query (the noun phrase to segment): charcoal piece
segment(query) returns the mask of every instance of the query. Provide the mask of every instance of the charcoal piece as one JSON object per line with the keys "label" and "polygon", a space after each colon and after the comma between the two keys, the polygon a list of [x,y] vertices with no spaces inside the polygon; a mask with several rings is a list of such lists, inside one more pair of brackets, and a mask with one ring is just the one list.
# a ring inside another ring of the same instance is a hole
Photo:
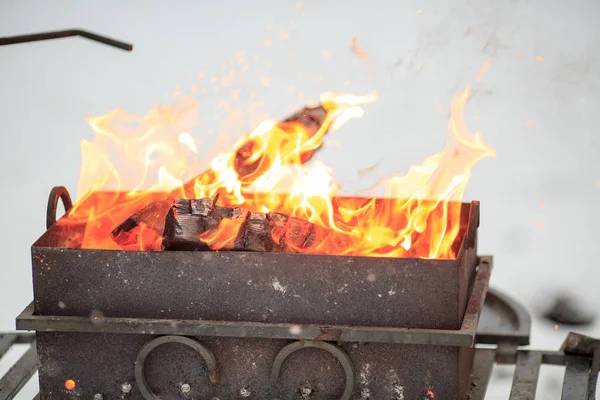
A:
{"label": "charcoal piece", "polygon": [[[135,235],[127,234],[143,224],[152,229],[159,235],[164,229],[165,218],[172,203],[183,193],[190,197],[194,195],[194,187],[197,179],[211,171],[209,170],[195,177],[184,184],[182,188],[178,188],[166,196],[165,200],[150,204],[137,211],[116,227],[112,232],[113,241],[122,246],[129,244],[136,239]],[[322,126],[328,112],[321,106],[311,108],[305,108],[279,123],[280,128],[284,130],[289,129],[292,123],[301,123],[306,129],[309,137],[314,136]],[[251,140],[241,145],[237,152],[235,164],[240,180],[254,172],[260,160],[249,164],[245,161],[252,155],[255,143]],[[306,162],[311,158],[318,148],[301,155],[301,161]]]}
{"label": "charcoal piece", "polygon": [[294,253],[308,247],[311,242],[311,236],[315,229],[314,225],[298,218],[290,217],[287,221],[285,227],[285,231],[282,244],[286,252]]}
{"label": "charcoal piece", "polygon": [[264,252],[277,251],[278,245],[274,241],[271,235],[272,228],[267,214],[254,212],[249,212],[245,223],[244,246],[244,250],[255,251],[266,251]]}
{"label": "charcoal piece", "polygon": [[133,214],[115,228],[111,233],[114,240],[121,245],[131,244],[135,240],[135,236],[129,234],[142,223],[159,231],[159,232],[164,228],[165,212],[172,203],[170,200],[164,200],[150,203]]}
{"label": "charcoal piece", "polygon": [[[239,220],[241,225],[245,223],[246,213],[238,207],[225,207],[215,206],[212,199],[176,199],[169,210],[165,222],[163,234],[163,249],[168,250],[210,250],[209,246],[198,237],[216,230],[223,219]],[[239,231],[238,237],[234,238],[225,245],[221,250],[244,250],[243,226]]]}
{"label": "charcoal piece", "polygon": [[175,201],[167,215],[163,235],[163,249],[168,250],[196,250],[205,251],[211,249],[201,237],[214,233],[222,222],[233,221],[234,228],[231,232],[237,232],[236,237],[226,241],[226,245],[218,250],[235,250],[242,251],[296,253],[307,249],[319,240],[327,240],[332,233],[325,228],[317,226],[307,221],[279,213],[269,213],[249,212],[237,207],[223,207],[217,206],[209,199],[180,199]]}
{"label": "charcoal piece", "polygon": [[556,298],[552,306],[544,315],[545,318],[557,323],[578,326],[588,325],[593,322],[594,316],[590,313],[571,296],[561,295]]}

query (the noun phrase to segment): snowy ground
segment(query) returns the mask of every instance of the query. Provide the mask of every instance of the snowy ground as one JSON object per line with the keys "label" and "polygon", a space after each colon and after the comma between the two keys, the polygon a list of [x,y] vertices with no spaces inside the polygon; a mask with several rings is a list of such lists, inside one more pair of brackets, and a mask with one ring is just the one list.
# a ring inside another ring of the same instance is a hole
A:
{"label": "snowy ground", "polygon": [[[0,36],[72,28],[83,28],[134,43],[134,52],[126,53],[77,38],[0,48],[0,130],[2,137],[0,163],[3,173],[2,222],[12,228],[0,230],[4,266],[0,269],[0,331],[14,329],[14,318],[32,298],[28,247],[43,232],[47,194],[53,185],[63,185],[76,192],[79,163],[79,140],[92,137],[83,115],[102,115],[116,106],[142,115],[157,103],[167,105],[176,99],[175,91],[190,95],[195,84],[202,122],[190,133],[203,141],[198,147],[207,155],[212,146],[208,129],[223,130],[223,120],[214,118],[216,103],[232,96],[228,88],[213,89],[208,78],[225,74],[220,64],[229,62],[235,52],[245,50],[249,66],[246,79],[238,83],[241,107],[251,106],[250,93],[265,103],[260,109],[277,118],[324,91],[378,92],[379,100],[366,108],[365,116],[330,137],[333,142],[318,158],[336,169],[335,179],[350,191],[368,184],[358,180],[357,171],[379,163],[375,175],[403,171],[444,146],[450,100],[471,83],[474,94],[465,112],[471,130],[482,130],[484,139],[497,149],[497,158],[482,161],[475,169],[465,198],[482,200],[480,253],[496,256],[492,285],[521,300],[536,316],[548,303],[548,297],[557,291],[570,290],[597,312],[600,295],[599,249],[600,225],[600,159],[598,122],[593,115],[600,107],[599,25],[600,3],[592,0],[571,1],[514,0],[328,1],[319,3],[308,0],[298,7],[297,1],[161,2],[79,2],[7,1],[0,3]],[[532,347],[557,349],[568,329],[534,319]],[[544,399],[559,398],[556,368],[543,368],[540,386]],[[489,398],[504,399],[508,392],[506,371],[497,371]],[[353,36],[368,56],[366,62],[349,50]],[[229,133],[237,136],[250,127],[247,119]],[[474,81],[484,64],[493,59],[481,80]],[[600,337],[598,323],[583,332]],[[31,398],[35,390],[33,382],[23,399]],[[198,83],[200,70],[207,78]]]}

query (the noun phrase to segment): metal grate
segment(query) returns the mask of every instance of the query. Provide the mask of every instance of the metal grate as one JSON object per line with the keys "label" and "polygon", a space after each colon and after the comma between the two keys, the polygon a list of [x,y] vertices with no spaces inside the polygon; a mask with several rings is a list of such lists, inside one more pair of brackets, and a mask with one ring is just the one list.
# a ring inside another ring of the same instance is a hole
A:
{"label": "metal grate", "polygon": [[554,365],[561,365],[566,367],[563,383],[561,400],[594,400],[598,374],[598,366],[600,362],[600,352],[596,351],[593,355],[573,354],[562,352],[527,350],[514,350],[514,363],[497,349],[477,349],[475,356],[469,389],[465,397],[466,400],[483,400],[494,363],[505,364],[516,364],[509,400],[531,400],[535,399],[536,388],[541,364]]}
{"label": "metal grate", "polygon": [[37,370],[37,356],[35,342],[35,335],[28,333],[8,333],[6,334],[0,334],[0,359],[4,356],[13,345],[20,344],[30,344],[29,348],[25,353],[9,370],[0,380],[0,400],[12,400]]}

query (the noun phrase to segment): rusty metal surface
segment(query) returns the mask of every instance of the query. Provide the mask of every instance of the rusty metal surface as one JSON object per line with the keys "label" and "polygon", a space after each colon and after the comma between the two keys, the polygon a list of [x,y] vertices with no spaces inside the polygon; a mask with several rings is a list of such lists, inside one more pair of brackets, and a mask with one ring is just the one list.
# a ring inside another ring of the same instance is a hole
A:
{"label": "rusty metal surface", "polygon": [[[17,319],[19,328],[37,329],[40,360],[40,386],[47,399],[62,398],[67,391],[61,386],[68,379],[75,379],[79,395],[91,397],[98,393],[110,398],[120,395],[123,387],[131,388],[127,395],[133,399],[159,399],[182,398],[182,386],[188,394],[204,398],[236,398],[243,391],[259,394],[259,398],[297,399],[299,393],[309,391],[314,399],[347,399],[368,391],[372,398],[392,398],[401,394],[410,398],[423,398],[429,389],[443,398],[452,399],[465,388],[466,381],[462,383],[461,376],[468,375],[475,332],[487,290],[491,267],[491,257],[482,257],[465,315],[461,330],[427,330],[392,328],[333,326],[310,326],[271,324],[168,320],[159,321],[106,317],[36,316],[31,307]],[[184,335],[185,347],[159,334]],[[86,361],[86,368],[81,368],[81,360],[91,360],[100,348],[103,356],[96,361]],[[81,333],[80,329],[93,330],[98,333]],[[220,376],[219,384],[211,376]],[[307,341],[301,338],[319,339]],[[198,335],[200,329],[205,335]]]}
{"label": "rusty metal surface", "polygon": [[[175,399],[188,398],[182,394],[182,386],[189,389],[190,398],[211,399],[215,397],[226,399],[239,398],[243,390],[252,393],[250,398],[267,399],[297,399],[299,391],[306,385],[313,389],[311,399],[339,399],[347,389],[347,373],[337,357],[320,348],[304,347],[291,353],[282,361],[276,385],[272,383],[271,376],[278,353],[294,342],[274,339],[191,337],[213,352],[218,364],[220,383],[211,383],[207,365],[194,349],[175,343],[168,343],[155,348],[147,357],[144,366],[144,374],[150,390],[161,399]],[[145,335],[66,333],[38,333],[40,361],[40,389],[44,399],[64,399],[67,393],[63,386],[66,379],[76,380],[79,397],[92,398],[98,392],[106,398],[121,398],[123,385],[130,384],[129,399],[144,399],[135,378],[135,367],[138,353],[153,337]],[[351,392],[354,399],[366,388],[373,398],[395,398],[401,393],[407,398],[423,398],[428,389],[445,399],[456,399],[457,387],[456,369],[457,349],[449,346],[344,343],[329,345],[346,354],[354,372],[354,382]]]}
{"label": "rusty metal surface", "polygon": [[[297,399],[298,393],[309,390],[313,399],[349,399],[367,390],[373,397],[392,398],[401,394],[410,398],[422,398],[430,389],[443,398],[454,399],[467,384],[460,379],[470,371],[470,357],[479,315],[483,306],[491,269],[491,258],[483,257],[479,267],[460,331],[340,326],[312,326],[204,321],[163,320],[159,321],[90,316],[82,317],[33,315],[31,307],[18,319],[19,328],[37,329],[40,360],[40,388],[46,399],[61,398],[67,392],[62,386],[67,379],[75,379],[79,395],[91,397],[99,393],[108,398],[118,397],[123,386],[130,388],[129,399],[181,399],[183,387],[198,398],[235,398],[246,390],[263,398]],[[179,343],[162,334],[179,335],[187,343]],[[100,348],[103,356],[97,360],[91,360]],[[76,332],[85,327],[98,333]],[[219,383],[210,376],[220,376]],[[82,369],[82,360],[88,360]]]}
{"label": "rusty metal surface", "polygon": [[235,322],[130,318],[108,317],[91,317],[34,315],[33,305],[28,306],[17,318],[17,328],[25,330],[68,332],[126,333],[131,334],[211,336],[224,337],[247,337],[348,342],[412,344],[425,344],[466,347],[471,347],[474,343],[479,317],[483,310],[492,266],[491,257],[482,257],[465,315],[460,330],[413,329],[384,327],[367,327],[340,325],[319,325],[281,324],[254,322]]}

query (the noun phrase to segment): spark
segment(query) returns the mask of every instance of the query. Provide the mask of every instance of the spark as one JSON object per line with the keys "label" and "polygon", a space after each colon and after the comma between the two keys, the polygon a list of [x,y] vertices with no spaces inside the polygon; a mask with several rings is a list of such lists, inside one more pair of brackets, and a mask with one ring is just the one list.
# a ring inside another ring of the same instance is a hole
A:
{"label": "spark", "polygon": [[541,56],[537,56],[536,58],[539,63],[540,61],[540,63],[544,61],[544,58]]}
{"label": "spark", "polygon": [[351,41],[351,50],[354,54],[358,55],[361,59],[366,60],[368,57],[366,53],[362,47],[358,44],[356,37],[353,37]]}
{"label": "spark", "polygon": [[490,66],[492,62],[492,58],[489,58],[485,63],[477,76],[475,80],[477,81],[480,80],[486,71]]}

